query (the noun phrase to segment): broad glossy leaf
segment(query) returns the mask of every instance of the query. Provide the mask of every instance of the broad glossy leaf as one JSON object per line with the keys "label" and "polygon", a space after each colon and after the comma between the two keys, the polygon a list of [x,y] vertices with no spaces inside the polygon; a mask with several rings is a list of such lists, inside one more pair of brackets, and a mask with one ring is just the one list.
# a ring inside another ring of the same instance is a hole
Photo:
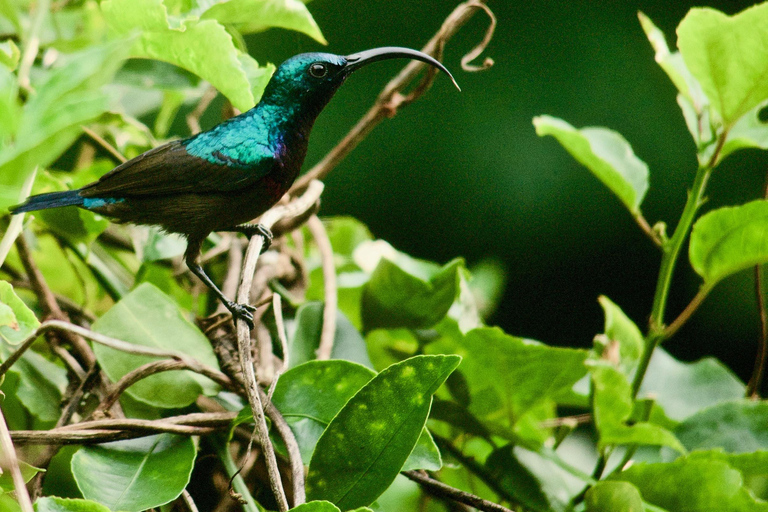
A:
{"label": "broad glossy leaf", "polygon": [[45,358],[36,352],[28,350],[23,355],[8,371],[18,374],[19,382],[16,391],[17,398],[30,413],[42,421],[57,421],[61,413],[61,402],[63,394],[68,382],[66,370]]}
{"label": "broad glossy leaf", "polygon": [[215,19],[224,25],[232,24],[242,33],[249,33],[261,31],[271,27],[277,27],[297,31],[305,34],[323,44],[327,43],[315,21],[304,4],[298,0],[230,0],[215,3],[202,14],[202,19]]}
{"label": "broad glossy leaf", "polygon": [[312,458],[307,479],[307,499],[326,499],[345,510],[370,504],[391,484],[413,449],[422,431],[430,409],[431,396],[460,362],[460,357],[450,356],[418,356],[388,367],[362,388],[344,407],[332,421],[319,440]]}
{"label": "broad glossy leaf", "polygon": [[[166,295],[149,283],[143,283],[117,303],[93,325],[93,329],[97,332],[135,344],[183,352],[208,365],[217,368],[218,364],[209,342],[199,329],[183,317],[177,305]],[[126,391],[134,398],[154,406],[164,408],[175,408],[190,405],[200,393],[215,394],[218,388],[216,384],[201,375],[187,371],[172,371],[153,375],[136,383]],[[157,358],[128,354],[94,343],[94,351],[101,366],[112,381],[116,381],[132,370]]]}
{"label": "broad glossy leaf", "polygon": [[600,446],[619,444],[629,444],[667,446],[684,453],[685,449],[677,438],[669,431],[657,425],[643,421],[632,424],[628,423],[631,418],[633,405],[631,395],[631,388],[626,376],[605,362],[596,362],[590,369],[592,376],[594,399],[593,397],[594,420],[600,435]]}
{"label": "broad glossy leaf", "polygon": [[[319,346],[322,328],[323,304],[319,302],[309,302],[302,305],[298,310],[296,316],[296,330],[289,347],[289,363],[292,368],[311,360],[315,359],[317,350]],[[336,328],[333,347],[331,353],[331,358],[351,361],[372,368],[371,362],[368,356],[365,341],[361,335],[341,311],[337,311]]]}
{"label": "broad glossy leaf", "polygon": [[604,332],[607,343],[618,343],[619,365],[627,375],[635,368],[643,350],[644,345],[643,336],[636,324],[614,303],[605,296],[600,296],[598,300],[604,312],[605,320]]}
{"label": "broad glossy leaf", "polygon": [[364,285],[362,300],[362,318],[365,331],[380,328],[393,328],[397,327],[426,328],[433,326],[444,318],[459,293],[459,272],[463,267],[463,260],[456,259],[441,267],[433,263],[414,259],[406,255],[387,248],[384,244],[362,244],[356,252],[356,261],[363,246],[374,249],[368,259],[360,266],[365,270],[370,263],[377,261],[369,281]]}
{"label": "broad glossy leaf", "polygon": [[768,201],[758,200],[740,206],[719,208],[704,215],[696,222],[692,230],[689,248],[689,256],[692,267],[704,280],[704,286],[711,287],[729,275],[758,264],[768,262]]}
{"label": "broad glossy leaf", "polygon": [[137,512],[168,503],[180,495],[189,482],[196,454],[195,445],[191,438],[168,434],[82,447],[72,458],[72,470],[79,488],[85,498],[104,504],[112,510]]}
{"label": "broad glossy leaf", "polygon": [[733,16],[729,16],[712,8],[692,8],[677,28],[678,46],[688,68],[701,85],[712,106],[720,115],[725,125],[729,126],[768,97],[768,76],[764,71],[768,66],[768,31],[764,30],[768,22],[768,4],[760,4],[747,9]]}
{"label": "broad glossy leaf", "polygon": [[644,512],[644,508],[641,496],[637,488],[628,482],[618,481],[599,481],[592,487],[587,492],[585,496],[586,512]]}
{"label": "broad glossy leaf", "polygon": [[162,60],[188,70],[208,81],[230,100],[234,106],[242,111],[250,109],[261,95],[263,83],[251,84],[242,61],[248,61],[248,67],[255,66],[250,58],[237,50],[225,28],[213,19],[200,20],[188,19],[172,24],[162,0],[105,0],[100,6],[110,27],[117,35],[128,36],[135,30],[140,29],[140,34],[131,47],[131,57]]}
{"label": "broad glossy leaf", "polygon": [[[304,461],[309,462],[318,440],[330,422],[348,401],[357,392],[377,374],[373,371],[358,364],[342,360],[315,361],[302,364],[281,375],[275,388],[272,401],[281,412],[295,434]],[[439,451],[425,427],[417,444],[405,464],[403,470],[414,469],[438,470],[442,464]]]}
{"label": "broad glossy leaf", "polygon": [[768,451],[768,431],[765,427],[768,422],[768,403],[745,400],[722,403],[702,410],[691,416],[678,426],[675,432],[679,440],[690,450],[720,448],[729,453],[741,453],[754,452],[759,450]]}
{"label": "broad glossy leaf", "polygon": [[706,408],[724,402],[738,399],[744,396],[744,384],[721,362],[713,358],[706,358],[690,363],[678,361],[661,348],[657,348],[654,352],[638,396],[643,397],[647,396],[652,397],[656,403],[662,407],[666,415],[672,420],[681,421]]}
{"label": "broad glossy leaf", "polygon": [[658,506],[669,511],[702,512],[761,512],[768,511],[768,503],[756,499],[745,486],[741,473],[721,460],[708,460],[697,456],[683,457],[669,463],[635,464],[610,479],[632,483],[640,492],[645,502]]}
{"label": "broad glossy leaf", "polygon": [[56,497],[42,497],[34,502],[35,512],[110,512],[110,509],[99,503],[93,501],[80,499],[68,499]]}
{"label": "broad glossy leaf", "polygon": [[640,213],[640,205],[648,188],[648,166],[636,156],[628,142],[617,132],[602,127],[589,127],[577,129],[560,119],[549,116],[534,117],[533,123],[539,136],[552,135],[580,163],[589,169],[605,186],[609,188],[634,215]]}
{"label": "broad glossy leaf", "polygon": [[34,314],[16,294],[11,284],[5,281],[0,281],[0,337],[6,342],[11,345],[16,345],[20,343],[32,334],[39,327],[40,323],[37,319]]}

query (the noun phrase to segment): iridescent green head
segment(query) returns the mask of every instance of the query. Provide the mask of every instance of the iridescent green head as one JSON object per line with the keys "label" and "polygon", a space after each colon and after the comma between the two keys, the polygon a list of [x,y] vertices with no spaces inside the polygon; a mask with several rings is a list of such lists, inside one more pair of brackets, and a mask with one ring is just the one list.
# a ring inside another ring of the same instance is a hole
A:
{"label": "iridescent green head", "polygon": [[297,55],[285,61],[279,66],[269,82],[262,98],[262,103],[281,105],[292,104],[316,113],[322,109],[345,80],[352,72],[370,63],[386,59],[407,58],[421,61],[436,67],[444,72],[456,83],[450,73],[441,63],[430,56],[412,49],[396,47],[383,47],[360,52],[346,56],[342,56],[326,53],[307,53]]}

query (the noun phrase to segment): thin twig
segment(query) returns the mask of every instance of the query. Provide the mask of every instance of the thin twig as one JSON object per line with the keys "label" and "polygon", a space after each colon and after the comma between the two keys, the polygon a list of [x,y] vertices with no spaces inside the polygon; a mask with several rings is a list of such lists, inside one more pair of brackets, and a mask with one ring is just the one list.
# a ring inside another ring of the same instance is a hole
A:
{"label": "thin twig", "polygon": [[[428,88],[434,77],[434,70],[430,69],[425,79],[410,96],[405,97],[401,93],[427,64],[417,61],[412,61],[393,79],[386,85],[371,108],[333,149],[294,184],[289,192],[292,196],[306,188],[311,180],[322,179],[346,157],[371,131],[384,118],[393,116],[399,108],[413,101]],[[446,19],[438,32],[424,47],[422,51],[433,56],[440,53],[446,42],[478,11],[489,12],[483,1],[471,0],[457,6]],[[469,54],[476,53],[475,48]]]}
{"label": "thin twig", "polygon": [[282,310],[282,297],[276,293],[272,297],[272,304],[278,336],[283,354],[283,362],[282,371],[288,368],[290,363],[289,356],[289,351],[285,328]]}
{"label": "thin twig", "polygon": [[315,241],[321,256],[324,285],[324,297],[323,320],[319,345],[316,353],[318,360],[327,360],[331,357],[336,329],[336,322],[338,302],[335,265],[333,251],[328,234],[318,216],[314,215],[307,221],[307,226]]}
{"label": "thin twig", "polygon": [[33,512],[33,506],[24,481],[16,454],[12,439],[7,426],[2,410],[0,408],[0,469],[11,472],[12,478],[16,493],[17,500],[23,512]]}
{"label": "thin twig", "polygon": [[[288,510],[288,505],[277,465],[274,449],[269,438],[269,431],[266,423],[252,359],[250,329],[247,323],[239,317],[236,322],[239,353],[247,395],[257,429],[258,439],[265,456],[271,489],[274,495],[280,511],[284,512]],[[268,229],[280,218],[299,213],[313,206],[317,201],[323,189],[322,183],[314,181],[304,194],[288,205],[274,207],[261,217],[260,223]],[[262,236],[252,236],[246,254],[242,272],[242,279],[238,290],[237,299],[239,303],[249,303],[249,297],[257,262],[263,246],[264,240]]]}
{"label": "thin twig", "polygon": [[190,512],[199,512],[199,511],[192,497],[188,491],[185,488],[182,492],[181,496],[185,504]]}
{"label": "thin twig", "polygon": [[673,336],[687,321],[701,304],[708,294],[712,287],[703,286],[694,297],[691,301],[675,320],[663,331],[663,339],[667,339]]}
{"label": "thin twig", "polygon": [[658,248],[663,248],[663,242],[656,231],[652,228],[648,222],[642,214],[638,212],[638,213],[633,215],[633,217],[636,222],[641,229],[651,240]]}
{"label": "thin twig", "polygon": [[122,163],[126,162],[128,159],[113,146],[102,137],[94,131],[86,126],[81,125],[81,129],[93,140],[109,153],[118,161]]}
{"label": "thin twig", "polygon": [[513,511],[503,506],[484,499],[480,497],[450,486],[418,471],[403,471],[402,474],[411,480],[421,485],[434,494],[460,503],[465,504],[485,512],[511,512]]}
{"label": "thin twig", "polygon": [[[746,396],[755,399],[759,398],[768,357],[768,314],[763,293],[763,273],[761,265],[756,265],[754,270],[755,282],[755,292],[758,309],[761,330],[758,342],[758,346],[753,373],[748,384],[746,391]],[[766,183],[764,187],[764,198],[768,200],[768,179],[766,179]]]}
{"label": "thin twig", "polygon": [[305,491],[305,482],[304,467],[299,446],[297,441],[290,427],[278,409],[271,402],[267,400],[262,390],[260,390],[263,399],[266,404],[265,411],[270,420],[286,446],[289,464],[291,468],[292,478],[293,507],[295,507],[306,502]]}
{"label": "thin twig", "polygon": [[30,72],[39,51],[40,39],[40,34],[45,16],[49,13],[50,0],[39,0],[37,4],[33,20],[23,48],[18,70],[18,79],[19,87],[27,91],[31,90],[30,77]]}
{"label": "thin twig", "polygon": [[200,118],[213,100],[217,96],[217,91],[213,86],[209,86],[204,93],[194,110],[187,115],[186,121],[192,135],[198,134],[201,130],[201,127],[199,123]]}

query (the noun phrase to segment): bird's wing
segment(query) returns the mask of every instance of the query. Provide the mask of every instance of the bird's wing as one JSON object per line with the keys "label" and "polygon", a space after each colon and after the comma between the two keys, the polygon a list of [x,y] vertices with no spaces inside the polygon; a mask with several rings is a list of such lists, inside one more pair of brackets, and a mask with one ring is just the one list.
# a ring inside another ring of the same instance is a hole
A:
{"label": "bird's wing", "polygon": [[268,173],[275,164],[274,156],[264,148],[253,165],[245,165],[228,157],[220,152],[214,152],[214,157],[221,163],[214,163],[206,159],[195,156],[187,152],[184,141],[173,141],[142,154],[122,164],[81,190],[80,195],[84,197],[164,195],[186,193],[222,193],[240,189],[254,183]]}

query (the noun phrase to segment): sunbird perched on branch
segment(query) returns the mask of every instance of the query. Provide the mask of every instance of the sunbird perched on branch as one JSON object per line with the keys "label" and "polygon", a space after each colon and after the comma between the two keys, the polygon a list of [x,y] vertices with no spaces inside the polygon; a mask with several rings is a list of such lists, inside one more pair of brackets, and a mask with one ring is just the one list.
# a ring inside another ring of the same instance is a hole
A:
{"label": "sunbird perched on branch", "polygon": [[24,203],[10,208],[13,214],[66,206],[77,206],[122,222],[159,226],[168,232],[182,234],[187,240],[185,259],[188,268],[214,292],[234,317],[240,317],[253,328],[253,306],[230,301],[212,281],[197,261],[204,240],[212,231],[231,231],[244,233],[248,237],[258,234],[264,237],[267,248],[273,236],[264,226],[248,223],[277,203],[289,189],[299,173],[306,154],[309,135],[316,118],[348,76],[364,65],[384,59],[408,58],[425,62],[443,71],[457,84],[446,68],[429,55],[408,48],[382,47],[344,56],[325,53],[306,53],[295,56],[282,63],[271,78],[259,103],[253,109],[189,138],[170,142],[146,152],[120,165],[96,181],[76,190],[49,193],[29,197]]}

